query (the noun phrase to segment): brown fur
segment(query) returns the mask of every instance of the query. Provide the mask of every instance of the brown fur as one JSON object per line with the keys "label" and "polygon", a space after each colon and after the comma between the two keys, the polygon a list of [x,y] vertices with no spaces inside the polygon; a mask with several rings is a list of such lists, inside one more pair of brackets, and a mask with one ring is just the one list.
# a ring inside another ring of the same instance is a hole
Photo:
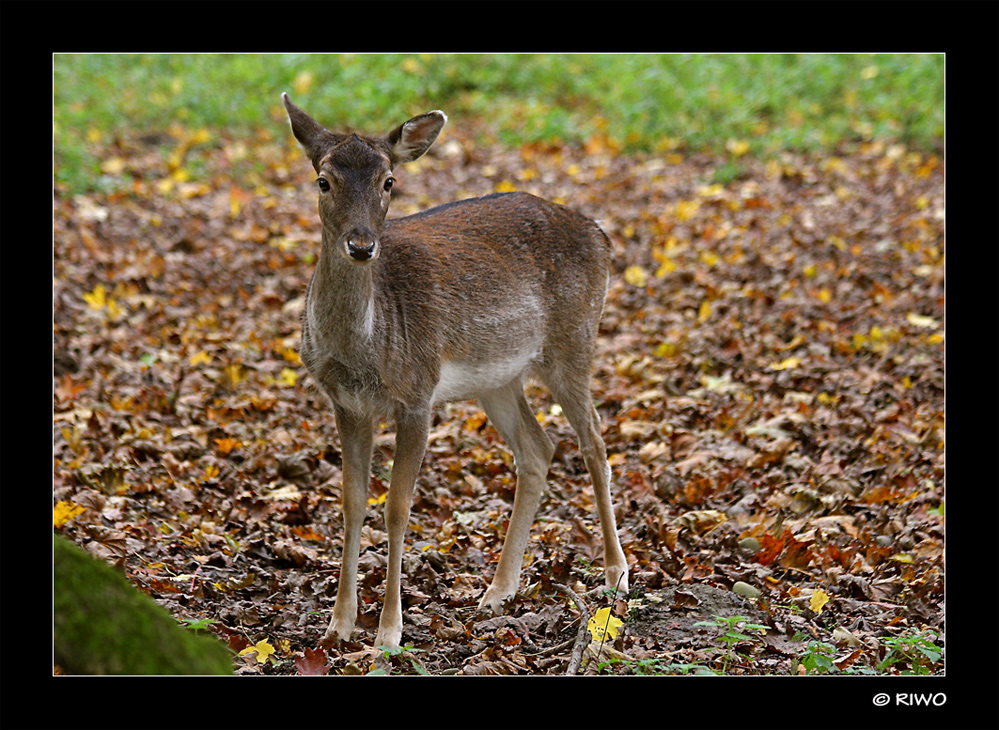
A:
{"label": "brown fur", "polygon": [[417,116],[382,137],[332,134],[284,97],[293,129],[317,170],[323,245],[308,289],[301,348],[302,361],[333,403],[344,456],[345,544],[337,599],[327,638],[347,639],[355,623],[357,553],[370,464],[373,419],[387,413],[396,418],[396,453],[386,510],[389,533],[389,564],[385,601],[376,642],[398,646],[402,621],[399,593],[402,545],[414,483],[425,450],[431,407],[435,401],[478,397],[493,423],[515,453],[518,481],[510,527],[495,578],[480,605],[496,610],[515,593],[530,527],[539,502],[553,449],[523,396],[523,378],[534,374],[553,392],[580,438],[581,449],[592,479],[605,542],[605,564],[609,586],[627,589],[627,566],[616,535],[609,491],[610,472],[596,414],[589,394],[589,374],[609,270],[610,242],[594,222],[566,208],[523,193],[499,194],[448,204],[412,216],[386,221],[394,166],[421,156],[436,138],[446,119],[440,111]]}

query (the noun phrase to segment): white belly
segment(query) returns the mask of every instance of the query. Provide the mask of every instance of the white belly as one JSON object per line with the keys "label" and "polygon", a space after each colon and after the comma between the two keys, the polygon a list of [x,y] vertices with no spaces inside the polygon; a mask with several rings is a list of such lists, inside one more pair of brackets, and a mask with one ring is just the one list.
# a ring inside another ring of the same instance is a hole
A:
{"label": "white belly", "polygon": [[433,402],[437,403],[474,398],[479,394],[505,385],[528,370],[539,355],[539,349],[529,349],[519,352],[511,353],[509,357],[488,362],[445,362],[442,366],[439,380],[433,392]]}

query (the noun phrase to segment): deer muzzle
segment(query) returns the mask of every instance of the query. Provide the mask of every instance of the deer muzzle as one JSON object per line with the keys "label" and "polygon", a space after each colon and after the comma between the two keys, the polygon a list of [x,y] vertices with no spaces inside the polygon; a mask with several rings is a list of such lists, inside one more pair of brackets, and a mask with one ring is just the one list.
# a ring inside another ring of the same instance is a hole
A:
{"label": "deer muzzle", "polygon": [[345,243],[345,251],[347,256],[355,263],[365,263],[373,260],[378,257],[379,250],[378,241],[376,237],[369,232],[354,232],[347,236]]}

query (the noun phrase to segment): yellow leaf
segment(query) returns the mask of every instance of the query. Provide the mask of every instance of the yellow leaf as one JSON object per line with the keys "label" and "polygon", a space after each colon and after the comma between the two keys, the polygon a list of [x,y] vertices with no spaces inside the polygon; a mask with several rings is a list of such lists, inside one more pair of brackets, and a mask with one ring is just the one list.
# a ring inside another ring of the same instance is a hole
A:
{"label": "yellow leaf", "polygon": [[647,272],[640,266],[636,265],[632,265],[627,267],[624,273],[624,277],[627,283],[637,287],[645,287],[647,280]]}
{"label": "yellow leaf", "polygon": [[700,206],[700,202],[696,200],[688,201],[680,200],[676,206],[676,212],[675,214],[678,221],[681,222],[688,220],[696,214]]}
{"label": "yellow leaf", "polygon": [[213,358],[204,351],[201,351],[191,357],[189,361],[191,365],[206,364],[210,364]]}
{"label": "yellow leaf", "polygon": [[704,323],[711,317],[712,309],[709,300],[704,300],[699,307],[698,316],[698,323]]}
{"label": "yellow leaf", "polygon": [[408,57],[402,62],[401,66],[402,70],[408,73],[419,75],[423,72],[423,65],[416,59],[412,57]]}
{"label": "yellow leaf", "polygon": [[387,491],[376,497],[368,499],[368,504],[373,506],[385,503],[388,495]]}
{"label": "yellow leaf", "polygon": [[231,386],[237,385],[243,378],[243,369],[241,364],[237,363],[232,363],[224,368],[224,372]]}
{"label": "yellow leaf", "polygon": [[657,278],[662,279],[670,273],[676,270],[677,266],[669,256],[663,256],[660,260],[660,265],[654,274]]}
{"label": "yellow leaf", "polygon": [[204,127],[195,131],[189,136],[188,141],[189,145],[202,144],[211,140],[211,133],[209,129]]}
{"label": "yellow leaf", "polygon": [[749,150],[750,144],[744,140],[728,139],[725,145],[726,149],[735,156],[740,156],[746,154]]}
{"label": "yellow leaf", "polygon": [[590,619],[588,623],[587,628],[595,641],[602,641],[606,638],[613,639],[617,636],[619,627],[623,625],[623,621],[615,617],[610,615],[611,608],[605,607],[598,610]]}
{"label": "yellow leaf", "polygon": [[292,83],[292,86],[295,92],[300,96],[306,94],[312,87],[314,80],[314,74],[310,71],[302,71],[297,75]]}
{"label": "yellow leaf", "polygon": [[820,589],[815,589],[810,599],[810,609],[817,614],[821,612],[825,604],[830,600],[830,596]]}
{"label": "yellow leaf", "polygon": [[790,357],[783,360],[779,363],[772,364],[769,366],[771,370],[783,370],[796,368],[800,365],[801,359],[797,357]]}
{"label": "yellow leaf", "polygon": [[806,342],[805,337],[799,334],[794,337],[791,341],[776,348],[779,351],[785,351],[793,349],[800,346]]}
{"label": "yellow leaf", "polygon": [[495,186],[495,192],[513,192],[517,190],[517,187],[511,181],[507,180],[503,180]]}
{"label": "yellow leaf", "polygon": [[119,157],[111,157],[101,163],[100,168],[103,173],[113,175],[120,174],[125,168],[125,161]]}
{"label": "yellow leaf", "polygon": [[238,188],[234,187],[230,189],[230,216],[235,219],[239,214],[243,205],[250,197],[248,194]]}
{"label": "yellow leaf", "polygon": [[[266,663],[268,659],[276,651],[272,646],[265,638],[252,646],[246,648],[239,652],[239,656],[243,656],[256,651],[258,661],[262,664]],[[275,663],[273,659],[271,663]]]}
{"label": "yellow leaf", "polygon": [[100,310],[107,304],[107,291],[103,284],[97,284],[93,291],[88,293],[83,293],[83,298],[91,309]]}
{"label": "yellow leaf", "polygon": [[679,345],[675,342],[662,342],[655,348],[654,352],[657,357],[674,357],[679,351]]}
{"label": "yellow leaf", "polygon": [[[212,190],[211,186],[205,183],[185,183],[181,182],[177,187],[179,193],[183,198],[188,199],[195,197],[199,197],[208,194]],[[187,174],[183,169],[177,172],[183,172]]]}
{"label": "yellow leaf", "polygon": [[289,368],[283,368],[279,376],[279,381],[284,384],[290,387],[295,385],[297,381],[297,372]]}
{"label": "yellow leaf", "polygon": [[86,510],[84,507],[75,504],[71,502],[63,501],[58,501],[54,508],[54,527],[60,527],[70,520],[74,518]]}
{"label": "yellow leaf", "polygon": [[713,266],[717,264],[720,259],[717,254],[711,251],[703,251],[699,253],[699,258],[701,261],[709,266]]}

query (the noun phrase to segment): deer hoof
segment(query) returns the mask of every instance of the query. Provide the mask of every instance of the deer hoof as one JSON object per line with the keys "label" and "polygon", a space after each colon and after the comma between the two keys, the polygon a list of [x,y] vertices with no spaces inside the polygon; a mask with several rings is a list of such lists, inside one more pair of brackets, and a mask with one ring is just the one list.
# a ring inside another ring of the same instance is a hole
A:
{"label": "deer hoof", "polygon": [[401,627],[380,627],[377,633],[374,646],[376,647],[399,648],[401,640]]}
{"label": "deer hoof", "polygon": [[328,644],[332,644],[341,641],[348,641],[353,630],[355,622],[343,620],[338,621],[334,618],[326,630],[323,641]]}
{"label": "deer hoof", "polygon": [[513,599],[516,592],[515,590],[506,590],[498,589],[491,585],[487,590],[480,602],[478,608],[483,611],[490,611],[494,614],[499,615],[505,613],[504,604]]}
{"label": "deer hoof", "polygon": [[628,572],[626,567],[608,566],[605,570],[605,587],[610,590],[615,590],[621,594],[627,594],[629,590],[629,579]]}

